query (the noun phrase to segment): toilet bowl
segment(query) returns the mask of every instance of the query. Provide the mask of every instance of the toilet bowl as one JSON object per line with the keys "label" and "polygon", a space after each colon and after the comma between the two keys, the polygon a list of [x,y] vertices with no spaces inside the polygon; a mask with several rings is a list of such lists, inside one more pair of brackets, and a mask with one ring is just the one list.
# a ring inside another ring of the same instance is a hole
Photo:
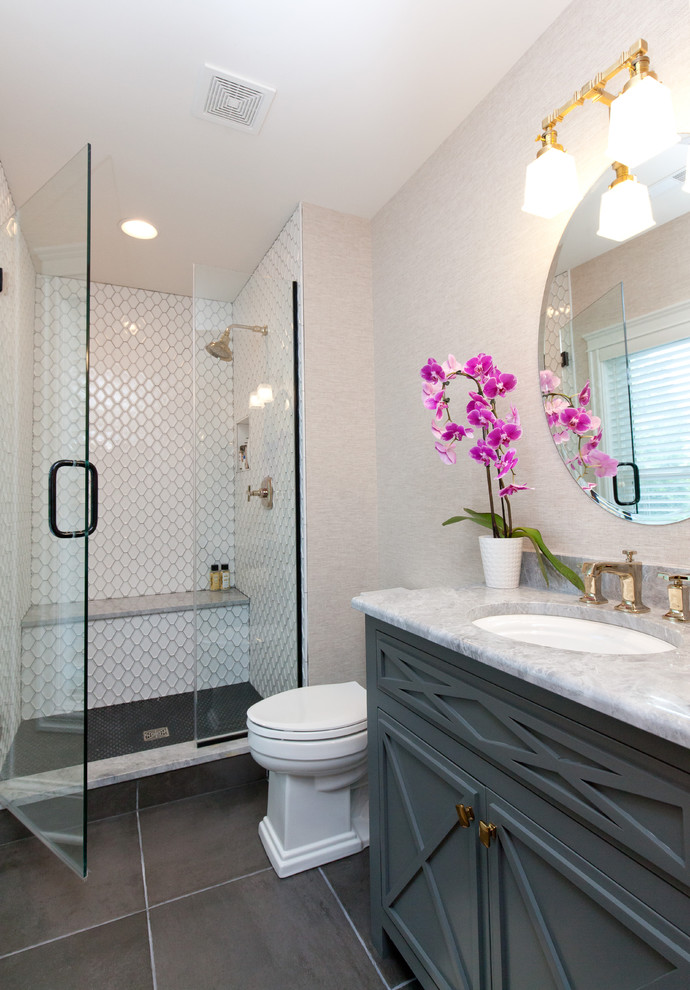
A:
{"label": "toilet bowl", "polygon": [[367,769],[366,691],[356,682],[298,688],[269,697],[250,707],[247,713],[248,743],[254,760],[269,771],[268,803],[267,812],[259,827],[259,835],[271,863],[279,877],[285,877],[361,851],[369,845]]}

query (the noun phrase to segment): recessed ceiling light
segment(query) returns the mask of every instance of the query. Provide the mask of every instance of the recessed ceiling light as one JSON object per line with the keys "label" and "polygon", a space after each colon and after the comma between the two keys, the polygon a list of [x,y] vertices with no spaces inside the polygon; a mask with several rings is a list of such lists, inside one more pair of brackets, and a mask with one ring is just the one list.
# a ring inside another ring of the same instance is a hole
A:
{"label": "recessed ceiling light", "polygon": [[120,224],[122,231],[129,236],[141,239],[153,239],[158,235],[158,231],[153,225],[146,221],[141,219],[128,219],[122,221]]}

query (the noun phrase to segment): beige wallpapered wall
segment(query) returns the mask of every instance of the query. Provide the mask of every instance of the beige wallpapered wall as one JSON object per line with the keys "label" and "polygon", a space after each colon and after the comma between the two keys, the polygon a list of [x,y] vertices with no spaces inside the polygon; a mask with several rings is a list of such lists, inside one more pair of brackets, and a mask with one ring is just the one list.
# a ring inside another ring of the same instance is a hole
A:
{"label": "beige wallpapered wall", "polygon": [[309,679],[310,684],[364,679],[364,644],[362,616],[350,608],[351,597],[378,586],[376,523],[376,474],[374,428],[374,360],[372,318],[370,222],[304,203],[303,212],[304,403],[306,464],[307,566],[307,628]]}
{"label": "beige wallpapered wall", "polygon": [[[571,5],[497,87],[372,221],[373,250],[380,587],[453,585],[481,580],[477,538],[481,531],[467,522],[442,529],[441,521],[466,506],[486,509],[481,469],[464,455],[454,467],[442,464],[433,448],[429,413],[421,405],[419,369],[430,355],[443,360],[450,351],[463,360],[482,350],[491,352],[503,370],[516,373],[520,382],[515,396],[525,432],[520,444],[519,480],[535,489],[513,500],[518,521],[540,528],[553,551],[617,559],[623,546],[637,548],[641,561],[684,567],[690,565],[690,521],[665,527],[648,527],[618,520],[588,500],[566,474],[544,423],[537,383],[537,334],[545,282],[567,215],[546,221],[521,212],[525,166],[533,157],[541,119],[640,37],[648,41],[654,69],[672,90],[679,128],[690,132],[690,11],[687,0],[597,2],[586,0]],[[575,156],[585,189],[608,165],[605,155],[607,111],[590,103],[569,116],[558,131],[562,142]],[[452,410],[464,412],[465,388],[456,382]]]}

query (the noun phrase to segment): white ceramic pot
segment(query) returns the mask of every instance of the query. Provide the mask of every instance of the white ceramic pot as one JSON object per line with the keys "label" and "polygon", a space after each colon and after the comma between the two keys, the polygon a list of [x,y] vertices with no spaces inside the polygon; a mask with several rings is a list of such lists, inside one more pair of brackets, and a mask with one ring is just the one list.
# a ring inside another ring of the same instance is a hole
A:
{"label": "white ceramic pot", "polygon": [[522,555],[523,551],[523,538],[494,538],[490,536],[480,536],[479,540],[480,550],[487,588],[510,589],[519,587]]}

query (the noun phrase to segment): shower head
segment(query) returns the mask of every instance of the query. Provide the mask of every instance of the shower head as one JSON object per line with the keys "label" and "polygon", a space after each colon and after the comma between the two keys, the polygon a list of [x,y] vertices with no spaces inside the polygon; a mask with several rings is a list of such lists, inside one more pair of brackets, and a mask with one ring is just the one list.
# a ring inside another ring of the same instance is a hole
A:
{"label": "shower head", "polygon": [[221,360],[229,362],[233,360],[233,353],[229,346],[229,342],[230,328],[228,327],[219,339],[211,342],[205,348],[208,353]]}
{"label": "shower head", "polygon": [[227,362],[233,361],[233,354],[229,344],[230,332],[234,329],[247,329],[265,336],[268,331],[267,325],[263,326],[236,324],[230,324],[225,330],[220,338],[205,346],[206,351],[213,356]]}

